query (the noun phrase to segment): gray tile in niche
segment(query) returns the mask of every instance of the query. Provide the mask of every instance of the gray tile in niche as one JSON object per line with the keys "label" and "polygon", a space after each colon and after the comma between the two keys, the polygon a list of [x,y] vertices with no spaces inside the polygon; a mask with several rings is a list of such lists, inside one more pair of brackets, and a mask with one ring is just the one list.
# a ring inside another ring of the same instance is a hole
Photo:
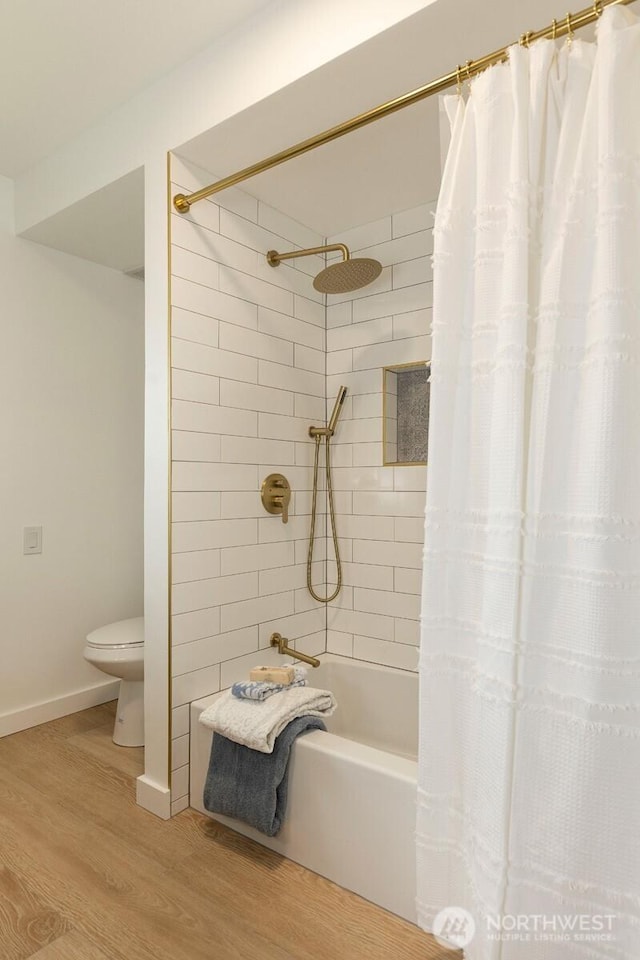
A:
{"label": "gray tile in niche", "polygon": [[429,366],[427,363],[424,368],[397,370],[397,462],[426,462],[428,445],[429,397]]}

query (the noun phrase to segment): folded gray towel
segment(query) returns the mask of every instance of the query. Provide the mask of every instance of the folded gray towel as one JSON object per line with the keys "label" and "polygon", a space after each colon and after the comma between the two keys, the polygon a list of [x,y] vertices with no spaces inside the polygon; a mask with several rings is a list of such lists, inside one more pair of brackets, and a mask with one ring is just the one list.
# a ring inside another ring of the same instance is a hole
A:
{"label": "folded gray towel", "polygon": [[291,721],[276,738],[273,753],[260,752],[230,740],[216,732],[213,737],[209,766],[204,791],[204,806],[209,811],[242,820],[268,836],[275,836],[281,828],[286,811],[288,783],[288,765],[291,746],[296,737],[311,729],[326,729],[324,722],[319,717],[303,716]]}

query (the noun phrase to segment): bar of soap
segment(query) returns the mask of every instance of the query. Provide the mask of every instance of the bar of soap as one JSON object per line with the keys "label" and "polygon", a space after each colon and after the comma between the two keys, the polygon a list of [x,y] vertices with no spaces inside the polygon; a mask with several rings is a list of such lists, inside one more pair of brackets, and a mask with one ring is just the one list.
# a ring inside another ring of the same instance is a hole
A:
{"label": "bar of soap", "polygon": [[273,667],[265,666],[258,666],[251,669],[249,677],[250,681],[259,681],[276,683],[285,685],[289,685],[293,682],[295,675],[294,668],[290,666],[277,666]]}

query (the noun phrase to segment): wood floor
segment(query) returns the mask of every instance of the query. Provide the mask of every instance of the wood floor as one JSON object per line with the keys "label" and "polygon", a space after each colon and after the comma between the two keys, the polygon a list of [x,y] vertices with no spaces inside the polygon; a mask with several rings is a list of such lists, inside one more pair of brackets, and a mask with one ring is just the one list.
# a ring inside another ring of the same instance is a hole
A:
{"label": "wood floor", "polygon": [[409,924],[189,809],[166,823],[135,805],[135,778],[142,770],[142,750],[115,747],[111,740],[114,704],[97,707],[0,740],[0,956],[2,960],[214,960],[450,960],[455,956]]}

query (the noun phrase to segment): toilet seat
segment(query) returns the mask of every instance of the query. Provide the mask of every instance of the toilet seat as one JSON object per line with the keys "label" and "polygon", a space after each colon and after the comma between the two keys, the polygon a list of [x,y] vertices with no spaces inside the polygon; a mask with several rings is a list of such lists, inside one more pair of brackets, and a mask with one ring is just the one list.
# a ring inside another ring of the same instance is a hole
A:
{"label": "toilet seat", "polygon": [[144,648],[144,617],[136,617],[115,622],[99,628],[89,633],[86,638],[87,645],[92,648],[120,650],[121,649],[129,649]]}
{"label": "toilet seat", "polygon": [[102,642],[93,642],[87,638],[87,646],[96,649],[106,649],[104,650],[113,649],[113,650],[120,649],[129,649],[144,648],[144,642],[128,643],[115,643],[111,644]]}

